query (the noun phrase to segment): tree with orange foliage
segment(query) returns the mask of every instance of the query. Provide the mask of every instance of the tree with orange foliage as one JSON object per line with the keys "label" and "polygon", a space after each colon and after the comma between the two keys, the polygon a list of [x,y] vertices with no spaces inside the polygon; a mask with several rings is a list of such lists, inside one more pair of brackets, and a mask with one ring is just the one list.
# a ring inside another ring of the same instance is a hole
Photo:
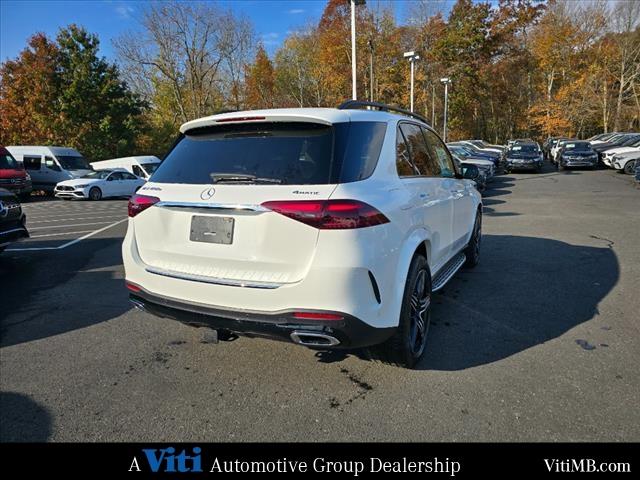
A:
{"label": "tree with orange foliage", "polygon": [[254,63],[246,68],[245,87],[246,91],[245,95],[246,107],[251,109],[268,108],[272,108],[276,102],[275,93],[275,78],[273,65],[266,52],[263,46],[259,45],[257,49],[256,57]]}
{"label": "tree with orange foliage", "polygon": [[29,39],[27,48],[20,53],[17,59],[7,61],[0,66],[0,112],[0,144],[9,145],[19,143],[27,143],[56,142],[58,139],[55,128],[57,113],[56,106],[60,88],[58,73],[59,47],[42,33],[37,33]]}

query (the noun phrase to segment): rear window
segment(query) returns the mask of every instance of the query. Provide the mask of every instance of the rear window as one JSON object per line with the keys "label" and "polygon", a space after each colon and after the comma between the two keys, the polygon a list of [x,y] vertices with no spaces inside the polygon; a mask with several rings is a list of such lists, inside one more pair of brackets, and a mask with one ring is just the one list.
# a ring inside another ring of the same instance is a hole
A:
{"label": "rear window", "polygon": [[232,174],[272,180],[276,183],[301,185],[343,183],[361,180],[371,176],[377,163],[386,130],[385,122],[355,122],[337,123],[330,126],[312,123],[290,122],[262,122],[258,123],[213,126],[194,130],[182,135],[152,176],[151,181],[163,183],[207,184],[212,182],[212,175],[227,175]]}

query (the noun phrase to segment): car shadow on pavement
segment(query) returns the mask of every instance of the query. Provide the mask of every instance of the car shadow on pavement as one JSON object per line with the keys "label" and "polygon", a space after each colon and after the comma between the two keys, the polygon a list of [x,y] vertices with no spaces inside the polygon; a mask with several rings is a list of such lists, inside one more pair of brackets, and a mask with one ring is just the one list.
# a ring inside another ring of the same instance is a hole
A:
{"label": "car shadow on pavement", "polygon": [[23,394],[12,392],[0,392],[0,410],[2,417],[0,423],[0,442],[44,442],[48,440],[51,434],[52,426],[52,417],[47,409]]}
{"label": "car shadow on pavement", "polygon": [[499,199],[489,198],[483,198],[483,214],[489,216],[498,217],[513,216],[517,216],[522,214],[513,212],[497,212],[493,206],[503,204],[507,202]]}
{"label": "car shadow on pavement", "polygon": [[[0,277],[7,279],[2,294],[2,309],[0,316],[0,348],[49,337],[97,324],[117,317],[131,309],[122,278],[121,253],[121,239],[111,238],[88,239],[68,249],[32,252],[4,252],[0,257]],[[47,246],[47,242],[40,242],[39,247]],[[60,244],[51,242],[53,246]]]}
{"label": "car shadow on pavement", "polygon": [[460,271],[443,290],[434,296],[432,323],[425,356],[418,368],[428,370],[460,370],[495,362],[558,337],[581,323],[591,320],[598,312],[598,304],[613,288],[618,280],[620,272],[616,254],[611,248],[574,245],[551,239],[502,235],[484,235],[481,260],[476,269]]}

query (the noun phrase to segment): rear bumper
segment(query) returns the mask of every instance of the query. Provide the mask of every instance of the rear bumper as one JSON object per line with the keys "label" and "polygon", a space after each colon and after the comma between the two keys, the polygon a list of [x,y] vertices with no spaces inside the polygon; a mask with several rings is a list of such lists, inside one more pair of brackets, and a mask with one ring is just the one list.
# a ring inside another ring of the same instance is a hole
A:
{"label": "rear bumper", "polygon": [[[394,327],[398,325],[402,292],[395,274],[399,263],[399,251],[384,250],[385,243],[379,241],[380,229],[361,229],[354,231],[333,232],[327,240],[318,242],[313,259],[299,281],[269,285],[255,285],[248,279],[246,284],[240,278],[226,283],[227,278],[209,277],[190,275],[184,270],[164,275],[154,266],[144,262],[138,250],[134,231],[135,227],[130,219],[122,250],[126,280],[159,297],[175,299],[186,304],[193,304],[235,311],[255,311],[273,315],[283,311],[317,311],[340,312],[360,320],[375,329]],[[265,281],[273,282],[273,278],[259,278]],[[406,272],[402,270],[402,277],[406,277]]]}
{"label": "rear bumper", "polygon": [[306,333],[311,338],[331,338],[336,340],[338,344],[327,344],[309,345],[315,348],[359,348],[378,344],[389,338],[396,328],[375,328],[359,319],[344,313],[334,312],[342,316],[343,320],[310,320],[294,318],[292,310],[273,312],[265,312],[229,309],[186,302],[153,294],[141,288],[138,292],[130,293],[130,301],[138,308],[154,315],[178,321],[191,326],[227,330],[243,336],[267,338],[277,340],[293,342],[295,338],[304,338]]}

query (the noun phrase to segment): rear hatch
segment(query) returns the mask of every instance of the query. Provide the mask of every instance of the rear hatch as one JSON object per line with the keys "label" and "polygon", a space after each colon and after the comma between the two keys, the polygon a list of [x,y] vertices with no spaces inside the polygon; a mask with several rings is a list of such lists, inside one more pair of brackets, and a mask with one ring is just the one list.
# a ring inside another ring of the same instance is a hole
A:
{"label": "rear hatch", "polygon": [[[204,281],[223,281],[266,288],[303,280],[313,259],[319,234],[319,221],[337,184],[370,175],[375,167],[384,136],[385,124],[370,122],[324,124],[305,122],[266,122],[262,121],[219,125],[189,131],[182,136],[146,185],[132,201],[144,205],[148,196],[154,205],[134,217],[133,223],[138,253],[151,272]],[[368,133],[368,144],[348,141],[354,133]],[[351,159],[346,167],[344,158]]]}

